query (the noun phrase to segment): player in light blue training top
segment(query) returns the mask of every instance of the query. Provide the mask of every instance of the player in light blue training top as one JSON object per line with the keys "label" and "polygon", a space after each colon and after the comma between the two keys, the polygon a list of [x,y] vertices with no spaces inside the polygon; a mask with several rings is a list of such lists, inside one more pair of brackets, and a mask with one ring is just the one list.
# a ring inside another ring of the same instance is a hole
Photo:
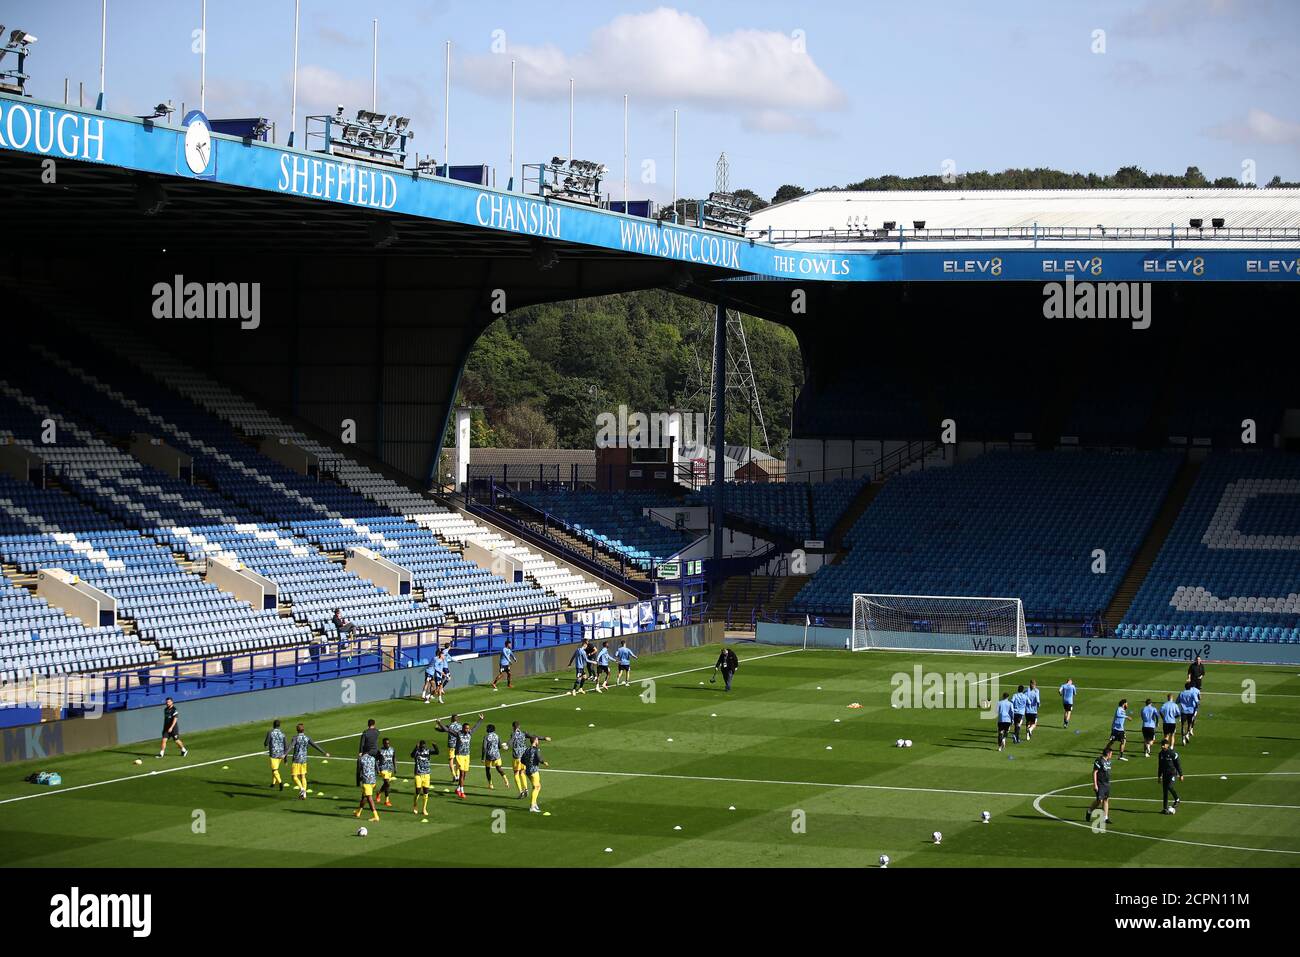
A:
{"label": "player in light blue training top", "polygon": [[1183,691],[1178,694],[1181,722],[1182,744],[1186,745],[1191,737],[1194,736],[1194,725],[1199,708],[1200,690],[1189,681]]}
{"label": "player in light blue training top", "polygon": [[1151,698],[1147,698],[1141,713],[1142,728],[1144,747],[1144,757],[1150,757],[1152,748],[1156,733],[1156,727],[1159,711],[1153,703]]}
{"label": "player in light blue training top", "polygon": [[611,653],[608,647],[608,642],[603,642],[595,657],[595,662],[597,667],[596,682],[596,691],[601,692],[608,689],[608,681],[610,670]]}
{"label": "player in light blue training top", "polygon": [[1166,700],[1160,707],[1160,712],[1163,724],[1163,737],[1172,747],[1181,713],[1179,706],[1175,700],[1175,693],[1169,692]]}
{"label": "player in light blue training top", "polygon": [[627,645],[624,639],[614,653],[616,659],[618,672],[616,680],[616,686],[620,684],[630,684],[630,675],[631,661],[637,657]]}
{"label": "player in light blue training top", "polygon": [[1063,727],[1068,728],[1075,700],[1077,689],[1072,680],[1067,678],[1064,684],[1058,689],[1058,693],[1062,699],[1064,715]]}
{"label": "player in light blue training top", "polygon": [[1006,738],[1013,719],[1013,706],[1008,693],[1004,691],[1001,699],[996,703],[998,732],[998,752],[1005,750]]}
{"label": "player in light blue training top", "polygon": [[1011,696],[1013,719],[1012,739],[1016,744],[1020,743],[1020,732],[1027,708],[1027,697],[1024,685],[1019,685],[1016,693]]}
{"label": "player in light blue training top", "polygon": [[1025,722],[1027,739],[1032,739],[1032,734],[1036,728],[1041,699],[1041,693],[1035,681],[1031,679],[1029,686],[1025,693],[1026,697],[1026,709]]}
{"label": "player in light blue training top", "polygon": [[507,689],[513,688],[510,665],[515,661],[515,654],[513,650],[511,639],[506,639],[499,656],[498,673],[491,683],[492,690],[497,691],[497,683],[503,674],[507,679]]}
{"label": "player in light blue training top", "polygon": [[585,684],[587,673],[588,657],[585,644],[579,644],[573,653],[569,663],[575,666],[575,678],[574,685],[569,695],[586,694]]}
{"label": "player in light blue training top", "polygon": [[1128,760],[1124,753],[1126,745],[1125,721],[1131,716],[1127,709],[1128,701],[1125,697],[1119,701],[1113,720],[1110,738],[1110,743],[1119,741],[1119,760],[1124,761]]}

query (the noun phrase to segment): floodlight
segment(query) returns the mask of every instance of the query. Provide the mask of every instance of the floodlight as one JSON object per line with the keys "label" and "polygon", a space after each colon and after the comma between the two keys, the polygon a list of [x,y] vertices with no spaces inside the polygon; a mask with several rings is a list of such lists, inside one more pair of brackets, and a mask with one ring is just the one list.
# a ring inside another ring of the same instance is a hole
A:
{"label": "floodlight", "polygon": [[917,230],[921,230],[925,228],[926,222],[925,220],[913,220],[913,228]]}
{"label": "floodlight", "polygon": [[896,221],[885,221],[883,224],[883,228],[887,231],[893,231],[896,227]]}
{"label": "floodlight", "polygon": [[1225,224],[1225,219],[1222,217],[1216,217],[1212,219],[1212,224],[1215,229],[1223,228]]}
{"label": "floodlight", "polygon": [[409,127],[410,121],[410,117],[398,117],[397,120],[396,125],[398,132],[404,132]]}
{"label": "floodlight", "polygon": [[1189,224],[1190,228],[1197,229],[1201,229],[1203,224],[1203,219],[1199,218],[1189,218]]}
{"label": "floodlight", "polygon": [[10,33],[9,43],[12,45],[18,45],[25,46],[37,42],[38,38],[21,29],[15,29]]}

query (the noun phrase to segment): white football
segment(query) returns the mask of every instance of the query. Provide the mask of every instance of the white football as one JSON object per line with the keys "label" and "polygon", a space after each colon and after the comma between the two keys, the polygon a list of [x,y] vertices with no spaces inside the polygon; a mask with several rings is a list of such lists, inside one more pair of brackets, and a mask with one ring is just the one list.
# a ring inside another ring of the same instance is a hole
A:
{"label": "white football", "polygon": [[888,855],[882,854],[879,858],[879,864],[881,868],[887,867],[890,862]]}
{"label": "white football", "polygon": [[989,823],[991,818],[991,814],[987,811],[983,811],[981,814],[981,819],[983,823]]}
{"label": "white football", "polygon": [[904,747],[905,745],[904,739],[897,739],[896,744],[897,747],[900,748]]}
{"label": "white football", "polygon": [[942,834],[938,831],[934,831],[932,837],[933,835],[933,840],[936,845],[941,844],[942,838]]}
{"label": "white football", "polygon": [[368,834],[368,829],[362,825],[357,831],[357,837],[366,837]]}
{"label": "white football", "polygon": [[909,748],[911,747],[913,743],[911,739],[906,739],[904,742],[904,746]]}

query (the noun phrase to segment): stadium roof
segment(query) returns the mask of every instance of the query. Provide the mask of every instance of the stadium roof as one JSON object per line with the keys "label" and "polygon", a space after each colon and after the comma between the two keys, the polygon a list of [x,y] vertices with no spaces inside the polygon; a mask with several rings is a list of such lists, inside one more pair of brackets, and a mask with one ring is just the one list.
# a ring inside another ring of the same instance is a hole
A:
{"label": "stadium roof", "polygon": [[1212,220],[1221,216],[1226,231],[1300,229],[1300,189],[1241,188],[1112,189],[941,191],[823,191],[764,208],[751,218],[747,231],[752,235],[771,233],[773,241],[795,242],[820,236],[880,230],[890,221],[912,233],[914,221],[924,221],[927,232],[1017,229],[1051,229],[1168,230],[1171,224],[1183,230],[1192,218],[1203,220],[1206,240],[1213,240]]}

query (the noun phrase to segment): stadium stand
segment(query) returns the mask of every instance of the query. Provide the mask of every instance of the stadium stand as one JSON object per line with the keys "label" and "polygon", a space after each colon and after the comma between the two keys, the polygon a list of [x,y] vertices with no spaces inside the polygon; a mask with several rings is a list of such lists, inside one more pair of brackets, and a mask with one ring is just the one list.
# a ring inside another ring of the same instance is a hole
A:
{"label": "stadium stand", "polygon": [[645,515],[643,509],[668,508],[673,502],[666,494],[652,491],[626,490],[603,492],[554,489],[519,491],[513,496],[580,538],[647,571],[666,560],[691,543],[691,536],[661,524]]}
{"label": "stadium stand", "polygon": [[[823,482],[735,483],[727,485],[725,507],[728,515],[800,543],[810,538],[827,534],[867,483],[865,479],[844,478]],[[705,506],[711,503],[711,490],[703,489],[688,495],[687,504]]]}
{"label": "stadium stand", "polygon": [[[1083,620],[1102,611],[1148,530],[1178,467],[1179,457],[1172,453],[1097,454],[1089,453],[990,452],[964,464],[900,476],[887,483],[844,537],[850,549],[841,562],[821,568],[789,605],[793,612],[848,615],[853,592],[1022,597],[1028,616]],[[1092,552],[1099,547],[1106,551],[1107,575],[1091,573]]]}
{"label": "stadium stand", "polygon": [[1204,461],[1186,502],[1126,616],[1116,629],[1118,637],[1294,642],[1300,639],[1300,457],[1272,452],[1215,452]]}

